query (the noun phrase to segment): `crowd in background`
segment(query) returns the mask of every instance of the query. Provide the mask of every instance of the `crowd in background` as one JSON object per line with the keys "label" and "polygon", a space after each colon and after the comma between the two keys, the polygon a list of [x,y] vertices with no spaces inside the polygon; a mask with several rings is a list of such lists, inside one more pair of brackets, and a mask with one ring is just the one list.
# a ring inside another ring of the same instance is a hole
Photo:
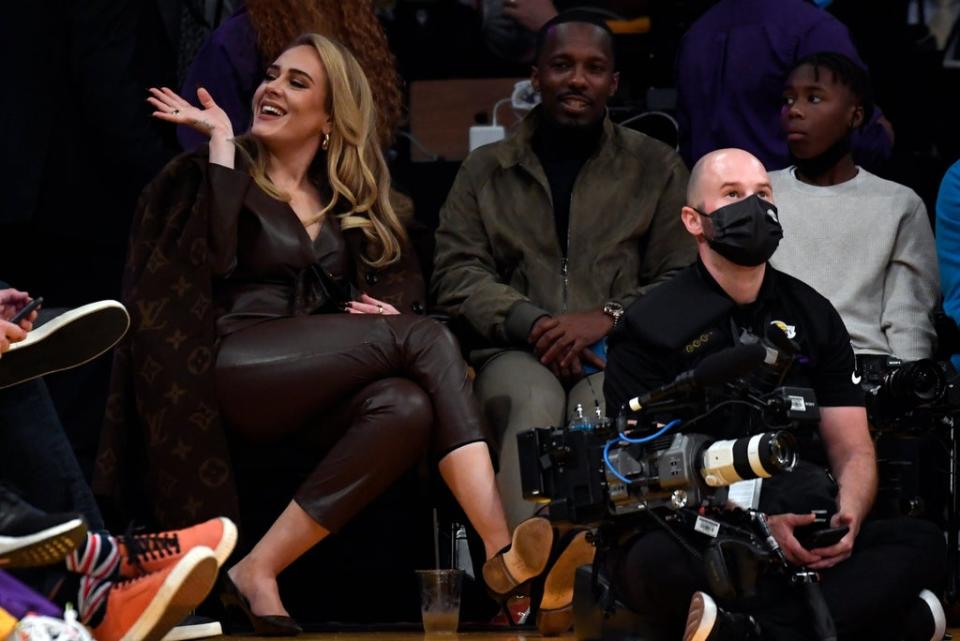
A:
{"label": "crowd in background", "polygon": [[[196,178],[164,167],[172,159],[208,142],[206,129],[174,119],[177,129],[149,117],[155,108],[175,115],[212,100],[223,110],[225,127],[239,136],[251,127],[250,106],[267,67],[302,33],[319,32],[352,51],[369,80],[379,141],[393,179],[392,191],[375,198],[407,226],[425,272],[429,272],[438,207],[454,185],[455,162],[413,163],[410,145],[421,144],[409,131],[410,85],[418,80],[526,76],[541,45],[534,34],[559,11],[588,5],[610,23],[620,80],[607,112],[616,123],[655,109],[677,120],[677,148],[686,166],[664,162],[664,194],[680,199],[679,179],[705,154],[722,147],[744,147],[762,161],[786,199],[804,200],[804,193],[791,194],[790,164],[809,176],[824,168],[805,163],[781,130],[785,81],[803,59],[815,70],[830,69],[861,106],[852,139],[814,154],[835,163],[845,158],[870,172],[860,179],[887,179],[910,188],[888,195],[912,226],[931,222],[939,200],[945,212],[937,227],[946,313],[956,312],[949,301],[958,284],[952,249],[957,164],[960,153],[960,131],[951,100],[960,72],[953,64],[960,2],[898,0],[883,7],[858,0],[719,0],[658,1],[468,0],[176,0],[71,2],[46,0],[19,4],[0,25],[0,41],[10,69],[8,97],[0,107],[0,133],[5,144],[0,195],[0,277],[20,289],[44,296],[47,306],[71,308],[94,299],[119,298],[133,219],[144,187]],[[85,476],[91,478],[103,414],[119,426],[121,413],[107,401],[110,359],[104,358],[47,382]],[[373,294],[398,284],[366,265],[356,276]],[[484,541],[489,553],[499,548],[507,528],[499,516]],[[538,141],[540,157],[561,156],[550,177],[570,170],[562,151]],[[423,291],[396,299],[420,313],[433,307]],[[168,497],[143,513],[190,509],[179,497]],[[849,62],[871,72],[873,91],[841,68]],[[931,355],[932,326],[909,340],[924,346],[910,358]],[[239,425],[254,412],[242,393],[230,421]],[[911,271],[935,274],[933,246],[923,243],[926,261]],[[357,299],[368,313],[384,313],[385,298]],[[805,267],[803,249],[778,254],[779,261]],[[142,377],[176,387],[176,375],[137,372]],[[457,499],[469,494],[441,466],[440,470]],[[146,87],[171,87],[188,103],[156,91],[146,103]],[[555,328],[530,329],[538,311],[534,308],[522,335],[542,336]],[[446,455],[473,437],[450,433]],[[808,58],[825,50],[845,55],[841,62]],[[201,181],[238,181],[216,168]],[[436,352],[446,333],[419,337]],[[179,442],[169,444],[168,463],[176,470]],[[228,345],[230,331],[218,326],[216,340]],[[396,472],[413,465],[419,452],[411,452]],[[680,209],[665,196],[663,209]],[[862,202],[842,201],[853,212]],[[256,148],[242,162],[256,162]],[[471,503],[460,501],[471,518]]]}

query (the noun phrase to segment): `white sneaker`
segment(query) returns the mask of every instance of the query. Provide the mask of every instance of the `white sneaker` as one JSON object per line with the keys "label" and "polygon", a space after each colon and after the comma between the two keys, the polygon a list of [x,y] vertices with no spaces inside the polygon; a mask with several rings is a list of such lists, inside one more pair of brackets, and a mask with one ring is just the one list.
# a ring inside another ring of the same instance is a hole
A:
{"label": "white sneaker", "polygon": [[111,300],[105,300],[78,307],[59,315],[28,333],[24,340],[11,345],[9,351],[0,356],[0,388],[7,387],[51,373],[76,367],[92,360],[110,349],[122,338],[130,324],[129,314],[121,303]]}
{"label": "white sneaker", "polygon": [[941,603],[938,597],[929,590],[924,589],[919,593],[916,605],[911,608],[907,615],[908,626],[913,628],[907,631],[908,639],[916,639],[924,641],[940,641],[944,638],[946,631],[946,617]]}
{"label": "white sneaker", "polygon": [[194,615],[189,615],[166,634],[160,641],[187,641],[204,638],[219,636],[223,634],[221,623],[218,621],[210,618]]}
{"label": "white sneaker", "polygon": [[49,617],[29,614],[20,620],[8,638],[8,641],[94,641],[88,630],[77,619],[77,613],[68,605],[64,612],[64,620]]}

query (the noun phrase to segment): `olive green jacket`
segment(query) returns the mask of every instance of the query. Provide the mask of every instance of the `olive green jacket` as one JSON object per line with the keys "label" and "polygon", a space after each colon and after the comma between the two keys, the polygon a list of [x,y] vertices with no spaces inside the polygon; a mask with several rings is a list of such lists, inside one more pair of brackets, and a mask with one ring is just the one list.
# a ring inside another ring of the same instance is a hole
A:
{"label": "olive green jacket", "polygon": [[540,117],[538,107],[521,124],[518,132],[506,140],[476,149],[463,163],[440,214],[431,289],[438,306],[454,317],[462,317],[495,348],[523,344],[533,324],[541,315],[597,309],[613,299],[626,306],[651,287],[670,278],[678,270],[695,261],[696,243],[683,227],[679,213],[684,204],[688,173],[679,155],[658,141],[605,120],[600,144],[576,177],[571,199],[567,258],[557,238],[549,181],[530,143]]}

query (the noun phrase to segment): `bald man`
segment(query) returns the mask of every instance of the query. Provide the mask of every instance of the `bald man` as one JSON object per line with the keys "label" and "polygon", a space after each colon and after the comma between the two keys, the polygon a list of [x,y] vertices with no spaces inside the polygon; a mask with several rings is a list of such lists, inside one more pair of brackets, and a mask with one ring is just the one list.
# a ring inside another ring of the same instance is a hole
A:
{"label": "bald man", "polygon": [[[604,391],[609,415],[615,416],[626,400],[666,384],[710,354],[731,346],[759,341],[774,324],[798,344],[800,357],[783,375],[780,385],[813,388],[820,410],[819,441],[804,438],[798,469],[763,481],[758,508],[768,515],[770,528],[790,563],[821,571],[823,593],[835,620],[840,639],[941,639],[944,613],[932,592],[943,584],[945,549],[942,533],[933,525],[909,519],[867,521],[877,486],[876,460],[847,331],[832,304],[807,285],[767,265],[782,236],[770,181],[762,164],[745,150],[723,149],[704,156],[691,171],[686,204],[679,213],[685,229],[696,239],[699,261],[635,303],[626,312],[623,327],[612,336]],[[702,564],[660,529],[652,528],[608,559],[611,577],[625,601],[671,639],[702,640],[753,638],[795,640],[810,638],[810,618],[799,597],[780,575],[761,577],[758,595],[749,600],[713,600]],[[691,430],[717,438],[736,438],[769,430],[753,412],[736,408],[714,413]],[[814,523],[813,509],[828,510],[831,528],[846,527],[849,531],[834,545],[807,550],[797,539],[796,528]],[[712,538],[684,531],[689,543],[702,551]]]}

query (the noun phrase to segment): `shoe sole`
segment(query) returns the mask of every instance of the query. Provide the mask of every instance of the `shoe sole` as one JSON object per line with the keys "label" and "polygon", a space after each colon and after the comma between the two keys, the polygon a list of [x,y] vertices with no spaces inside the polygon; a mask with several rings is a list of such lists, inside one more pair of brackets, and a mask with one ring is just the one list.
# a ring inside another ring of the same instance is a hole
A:
{"label": "shoe sole", "polygon": [[176,626],[169,632],[163,636],[161,641],[189,641],[195,639],[206,638],[223,635],[223,631],[222,624],[218,621],[212,621],[207,623],[199,624],[180,625]]}
{"label": "shoe sole", "polygon": [[125,308],[118,302],[109,300],[92,303],[66,312],[54,318],[27,334],[27,338],[11,345],[9,350],[3,355],[0,370],[0,389],[14,385],[52,373],[69,369],[87,363],[109,350],[122,338],[130,324],[130,318]]}
{"label": "shoe sole", "polygon": [[223,528],[223,533],[220,541],[213,551],[217,561],[218,567],[223,567],[226,562],[234,550],[238,537],[238,532],[235,524],[229,519],[225,517],[219,517]]}
{"label": "shoe sole", "polygon": [[19,537],[10,537],[0,536],[0,568],[21,568],[43,566],[54,564],[62,560],[82,542],[87,532],[87,527],[83,518],[77,518],[30,535]]}
{"label": "shoe sole", "polygon": [[691,600],[683,641],[706,641],[713,629],[717,618],[717,607],[712,598],[700,592],[695,592]]}
{"label": "shoe sole", "polygon": [[504,554],[504,564],[512,576],[520,583],[540,575],[544,570],[549,560],[554,535],[552,525],[547,519],[538,517],[520,524],[514,531],[511,550]]}
{"label": "shoe sole", "polygon": [[212,550],[202,547],[190,550],[177,564],[170,573],[148,606],[120,641],[159,641],[204,600],[213,587],[218,571],[217,561]]}
{"label": "shoe sole", "polygon": [[575,574],[578,567],[591,564],[594,559],[596,549],[587,539],[587,532],[583,531],[577,534],[559,556],[547,576],[544,586],[544,591],[537,617],[537,628],[543,636],[554,636],[566,632],[573,624],[572,606]]}
{"label": "shoe sole", "polygon": [[546,578],[541,608],[549,609],[559,609],[572,602],[574,578],[576,570],[580,566],[593,563],[596,549],[587,539],[587,531],[577,534],[559,556]]}

